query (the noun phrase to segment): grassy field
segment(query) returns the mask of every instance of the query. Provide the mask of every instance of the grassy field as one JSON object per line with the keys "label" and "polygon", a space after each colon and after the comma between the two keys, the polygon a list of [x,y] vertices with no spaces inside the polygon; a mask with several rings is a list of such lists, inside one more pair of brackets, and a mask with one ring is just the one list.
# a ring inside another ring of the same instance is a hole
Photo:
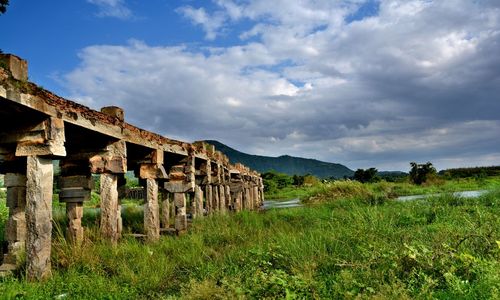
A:
{"label": "grassy field", "polygon": [[[493,191],[477,199],[463,199],[444,195],[427,200],[402,203],[390,200],[395,190],[403,195],[410,191],[426,192],[447,191],[448,183],[438,187],[416,188],[403,186],[399,188],[387,183],[363,184],[352,182],[337,182],[309,188],[304,195],[308,203],[307,207],[261,212],[244,212],[236,214],[213,216],[196,220],[188,234],[178,237],[163,237],[159,243],[147,245],[132,239],[125,239],[115,248],[100,242],[96,226],[87,230],[85,242],[78,248],[65,243],[56,227],[56,237],[53,247],[54,276],[44,283],[28,283],[23,280],[23,269],[14,277],[0,279],[0,298],[13,299],[222,299],[246,298],[291,299],[326,298],[419,299],[500,299],[500,185],[494,183],[476,184],[481,189],[486,186]],[[472,186],[470,182],[452,184],[465,190]]]}

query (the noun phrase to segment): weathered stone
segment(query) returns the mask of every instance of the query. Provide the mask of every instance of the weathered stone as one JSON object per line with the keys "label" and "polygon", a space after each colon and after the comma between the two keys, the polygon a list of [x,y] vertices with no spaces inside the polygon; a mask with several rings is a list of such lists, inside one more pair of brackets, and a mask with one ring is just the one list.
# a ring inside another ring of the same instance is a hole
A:
{"label": "weathered stone", "polygon": [[261,205],[259,194],[259,190],[257,186],[254,186],[253,188],[253,192],[255,204],[255,208],[259,208]]}
{"label": "weathered stone", "polygon": [[212,205],[213,211],[220,211],[220,202],[219,193],[219,189],[217,185],[213,186],[212,189],[213,193],[212,198]]}
{"label": "weathered stone", "polygon": [[231,200],[231,193],[229,185],[226,185],[224,191],[225,189],[225,197],[227,204],[228,209],[233,210],[233,204]]}
{"label": "weathered stone", "polygon": [[124,111],[122,108],[115,106],[106,106],[108,107],[103,107],[101,108],[101,112],[107,115],[114,117],[120,121],[123,122],[124,120]]}
{"label": "weathered stone", "polygon": [[203,216],[204,212],[203,211],[203,193],[202,189],[198,186],[196,186],[195,189],[194,198],[192,204],[192,211],[193,217],[196,217]]}
{"label": "weathered stone", "polygon": [[117,179],[117,175],[113,174],[101,174],[100,188],[101,202],[101,232],[104,238],[105,238],[113,244],[116,244],[119,238],[119,230],[120,232],[119,223],[119,207]]}
{"label": "weathered stone", "polygon": [[225,187],[224,185],[220,185],[218,186],[219,198],[219,209],[221,213],[225,213],[227,209],[226,203],[225,192]]}
{"label": "weathered stone", "polygon": [[28,79],[28,64],[26,60],[21,59],[21,58],[11,54],[1,54],[0,57],[0,61],[2,61],[7,67],[11,74],[14,79],[22,81],[27,81]]}
{"label": "weathered stone", "polygon": [[170,226],[170,214],[171,208],[170,201],[171,203],[170,197],[170,193],[164,191],[161,204],[161,222],[162,228],[169,228]]}
{"label": "weathered stone", "polygon": [[173,181],[169,181],[164,184],[164,187],[168,192],[173,193],[181,193],[190,192],[194,191],[195,183],[196,182],[185,182]]}
{"label": "weathered stone", "polygon": [[160,236],[160,219],[159,215],[158,194],[158,182],[154,179],[146,179],[146,187],[144,211],[144,231],[147,237],[147,241],[157,241]]}
{"label": "weathered stone", "polygon": [[7,253],[4,254],[3,264],[8,264],[14,266],[18,266],[25,249],[25,244],[27,232],[25,211],[26,203],[26,175],[15,173],[7,173],[4,177],[4,184],[7,188],[7,195],[6,200],[9,211],[9,217],[5,225],[5,238],[8,245]]}
{"label": "weathered stone", "polygon": [[13,241],[11,242],[20,241],[26,241],[26,224],[25,211],[16,209],[10,216],[7,221],[5,229],[6,233],[5,236],[7,241]]}
{"label": "weathered stone", "polygon": [[6,202],[7,206],[11,209],[15,209],[19,208],[24,210],[26,201],[26,187],[17,186],[15,187],[8,187],[7,190],[7,198]]}
{"label": "weathered stone", "polygon": [[25,188],[26,186],[26,182],[27,178],[24,174],[10,173],[6,173],[4,177],[4,186],[8,188],[11,187],[21,187]]}
{"label": "weathered stone", "polygon": [[150,164],[140,164],[139,177],[142,179],[167,179],[168,177],[165,170],[163,166],[154,163]]}
{"label": "weathered stone", "polygon": [[205,202],[207,213],[211,213],[213,212],[213,208],[212,204],[213,200],[213,195],[212,186],[210,185],[206,185],[205,188]]}
{"label": "weathered stone", "polygon": [[186,197],[185,193],[173,193],[174,197],[175,213],[176,213],[175,218],[175,228],[178,233],[184,232],[187,228],[186,204]]}
{"label": "weathered stone", "polygon": [[53,166],[52,160],[35,156],[29,156],[27,159],[27,180],[26,199],[27,203],[26,210],[27,233],[26,246],[27,270],[27,278],[30,280],[41,280],[47,278],[51,273],[51,263],[50,259],[51,247],[52,213]]}
{"label": "weathered stone", "polygon": [[81,222],[83,215],[83,202],[75,202],[73,203],[66,203],[66,212],[68,220],[67,237],[70,241],[78,244],[83,241],[83,235],[84,231]]}
{"label": "weathered stone", "polygon": [[88,176],[82,175],[74,175],[72,176],[64,176],[60,178],[59,183],[59,188],[62,189],[68,188],[72,188],[76,187],[85,189],[90,190],[94,187],[94,183],[92,178],[89,174]]}

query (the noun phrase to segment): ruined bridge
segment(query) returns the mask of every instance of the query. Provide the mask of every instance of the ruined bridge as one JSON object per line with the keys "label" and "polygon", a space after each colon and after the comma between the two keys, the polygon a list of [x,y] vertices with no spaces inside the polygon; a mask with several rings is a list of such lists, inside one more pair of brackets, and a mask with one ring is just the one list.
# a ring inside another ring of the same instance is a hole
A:
{"label": "ruined bridge", "polygon": [[31,280],[39,280],[51,275],[52,206],[54,177],[53,161],[58,160],[60,169],[59,188],[59,202],[65,202],[68,221],[65,237],[76,244],[83,240],[82,218],[83,214],[83,203],[89,199],[93,187],[92,174],[100,174],[101,219],[100,228],[103,238],[114,244],[118,242],[122,229],[120,201],[125,189],[125,173],[133,170],[145,189],[144,220],[144,234],[147,241],[157,241],[162,230],[180,232],[187,230],[187,214],[197,217],[212,213],[259,208],[263,201],[263,184],[260,174],[240,164],[231,165],[227,157],[210,145],[201,142],[189,143],[173,140],[136,127],[125,122],[123,110],[117,107],[105,107],[99,112],[60,97],[27,81],[27,62],[14,55],[0,54],[0,174],[4,174],[9,214],[5,235],[8,246],[0,270],[9,271],[19,266],[21,254],[25,251],[27,276]]}

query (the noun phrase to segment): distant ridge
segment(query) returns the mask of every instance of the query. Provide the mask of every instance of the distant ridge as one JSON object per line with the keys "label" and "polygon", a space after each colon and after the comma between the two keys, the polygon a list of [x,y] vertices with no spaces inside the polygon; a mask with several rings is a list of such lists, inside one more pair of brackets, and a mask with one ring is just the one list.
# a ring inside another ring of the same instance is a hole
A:
{"label": "distant ridge", "polygon": [[215,146],[216,150],[220,151],[229,157],[230,161],[234,163],[239,162],[259,172],[263,173],[272,170],[290,175],[300,175],[311,174],[321,178],[328,178],[332,177],[337,178],[349,177],[353,175],[354,171],[341,164],[325,162],[314,159],[309,159],[285,155],[277,157],[273,157],[254,155],[243,153],[217,141],[213,140],[204,141]]}

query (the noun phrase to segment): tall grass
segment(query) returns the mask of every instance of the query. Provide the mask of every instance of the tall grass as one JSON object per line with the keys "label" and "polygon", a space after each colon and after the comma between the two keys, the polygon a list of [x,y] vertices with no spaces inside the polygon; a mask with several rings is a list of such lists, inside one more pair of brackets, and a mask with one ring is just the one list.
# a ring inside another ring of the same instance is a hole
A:
{"label": "tall grass", "polygon": [[162,237],[158,243],[145,244],[127,237],[114,247],[102,242],[96,227],[87,228],[83,245],[76,247],[66,243],[61,234],[55,239],[53,247],[54,277],[43,283],[27,283],[22,276],[0,279],[0,294],[4,298],[47,299],[57,297],[68,299],[169,299],[286,298],[290,299],[325,298],[351,299],[356,298],[402,299],[406,298],[481,299],[500,298],[500,192],[496,191],[476,199],[463,199],[445,195],[427,200],[401,203],[382,198],[388,191],[387,186],[358,184],[353,182],[344,182],[325,186],[314,196],[322,201],[310,201],[319,204],[307,207],[261,212],[245,212],[229,215],[218,215],[196,220],[188,234],[177,237]]}

